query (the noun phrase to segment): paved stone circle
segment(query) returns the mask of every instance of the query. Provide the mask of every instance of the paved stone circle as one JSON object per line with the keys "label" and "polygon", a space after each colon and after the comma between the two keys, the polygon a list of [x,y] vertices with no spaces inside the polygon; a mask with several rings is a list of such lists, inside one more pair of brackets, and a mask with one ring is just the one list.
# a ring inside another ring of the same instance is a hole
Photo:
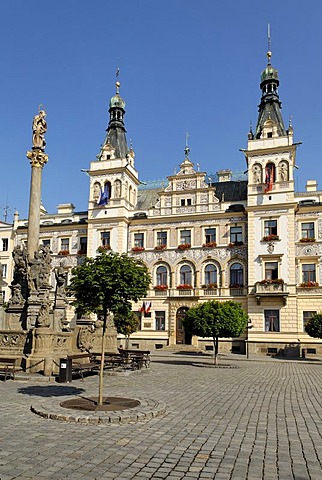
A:
{"label": "paved stone circle", "polygon": [[[98,375],[89,376],[83,380],[77,378],[70,384],[59,384],[35,377],[25,380],[0,382],[1,421],[0,438],[0,480],[158,480],[162,479],[173,480],[322,480],[322,361],[269,359],[261,357],[247,359],[238,355],[220,355],[220,363],[235,365],[240,368],[195,368],[192,363],[206,363],[205,356],[186,356],[157,351],[152,357],[150,375],[110,376],[104,379],[103,395],[136,398],[149,410],[165,408],[162,414],[155,416],[138,410],[134,421],[126,418],[128,411],[120,422],[118,413],[105,423],[97,423],[97,417],[85,414],[85,422],[77,412],[70,421],[54,421],[49,416],[62,414],[58,406],[63,399],[79,396],[98,396]],[[44,412],[44,417],[31,412],[31,406]]]}

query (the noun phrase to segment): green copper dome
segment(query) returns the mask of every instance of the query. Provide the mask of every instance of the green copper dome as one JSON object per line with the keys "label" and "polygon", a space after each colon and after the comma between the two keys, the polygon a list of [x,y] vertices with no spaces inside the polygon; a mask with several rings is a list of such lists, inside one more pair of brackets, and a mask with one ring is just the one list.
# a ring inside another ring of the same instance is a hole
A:
{"label": "green copper dome", "polygon": [[121,98],[119,94],[117,92],[117,94],[113,96],[110,100],[109,107],[111,108],[116,107],[120,108],[125,109],[125,101]]}
{"label": "green copper dome", "polygon": [[266,68],[263,71],[261,75],[261,82],[274,79],[278,80],[278,70],[271,66],[273,65],[268,64]]}

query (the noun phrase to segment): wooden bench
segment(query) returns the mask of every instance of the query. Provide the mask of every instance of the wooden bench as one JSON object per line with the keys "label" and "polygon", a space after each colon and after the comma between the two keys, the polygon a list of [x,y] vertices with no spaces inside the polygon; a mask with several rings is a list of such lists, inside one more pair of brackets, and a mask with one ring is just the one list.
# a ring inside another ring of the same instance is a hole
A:
{"label": "wooden bench", "polygon": [[[104,357],[104,368],[108,368],[125,367],[124,356],[119,353],[115,352],[105,352]],[[101,353],[93,353],[94,358],[97,363],[100,363],[101,357]]]}
{"label": "wooden bench", "polygon": [[4,381],[6,381],[8,376],[9,378],[11,377],[14,381],[15,377],[15,370],[17,358],[14,358],[0,357],[0,373],[4,374]]}
{"label": "wooden bench", "polygon": [[127,364],[131,362],[133,370],[137,369],[141,369],[144,365],[147,369],[150,365],[150,350],[128,349],[119,348],[118,351],[119,350],[120,354],[124,356],[127,361]]}
{"label": "wooden bench", "polygon": [[68,355],[67,358],[67,362],[71,360],[71,364],[72,374],[77,374],[81,376],[82,380],[84,380],[83,373],[86,371],[93,372],[98,370],[99,368],[99,364],[95,361],[93,360],[92,355],[91,353],[81,353],[83,354]]}

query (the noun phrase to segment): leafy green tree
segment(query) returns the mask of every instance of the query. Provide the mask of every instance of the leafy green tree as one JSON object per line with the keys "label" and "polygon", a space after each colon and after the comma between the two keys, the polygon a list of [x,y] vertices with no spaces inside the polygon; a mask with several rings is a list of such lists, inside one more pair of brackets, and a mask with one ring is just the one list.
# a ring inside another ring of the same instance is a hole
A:
{"label": "leafy green tree", "polygon": [[315,314],[310,318],[305,326],[305,330],[307,334],[314,338],[322,338],[322,313],[318,313],[316,314]]}
{"label": "leafy green tree", "polygon": [[137,331],[140,321],[138,317],[132,311],[128,312],[127,311],[123,313],[120,310],[114,317],[114,322],[117,332],[122,334],[126,337],[126,341],[125,348],[128,348],[129,344],[129,339],[131,334]]}
{"label": "leafy green tree", "polygon": [[85,313],[93,312],[99,315],[103,321],[103,328],[101,360],[99,382],[99,405],[102,405],[103,376],[105,345],[105,338],[107,318],[110,313],[115,315],[119,314],[124,316],[124,318],[128,318],[132,307],[131,302],[136,302],[146,295],[150,280],[147,268],[141,261],[125,254],[119,254],[114,252],[102,253],[94,258],[86,258],[83,263],[72,270],[72,277],[68,288],[68,292],[75,297],[74,304],[78,312]]}
{"label": "leafy green tree", "polygon": [[219,339],[225,337],[239,337],[247,327],[248,321],[248,314],[242,309],[240,304],[232,301],[220,302],[213,300],[201,304],[188,310],[184,322],[185,329],[195,335],[202,337],[212,337],[214,344],[214,364],[217,364]]}

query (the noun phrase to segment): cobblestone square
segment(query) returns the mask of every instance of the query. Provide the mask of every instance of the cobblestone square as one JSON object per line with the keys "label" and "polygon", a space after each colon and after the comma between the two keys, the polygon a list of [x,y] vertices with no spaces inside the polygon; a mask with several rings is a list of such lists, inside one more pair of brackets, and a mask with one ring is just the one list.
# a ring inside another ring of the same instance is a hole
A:
{"label": "cobblestone square", "polygon": [[163,479],[270,480],[320,480],[322,476],[322,431],[321,386],[322,362],[251,359],[231,355],[223,356],[220,361],[239,368],[199,368],[198,364],[211,361],[210,357],[204,358],[163,353],[152,357],[151,367],[139,374],[105,377],[105,395],[158,400],[166,405],[166,413],[153,418],[135,423],[92,425],[45,419],[31,412],[30,407],[35,401],[60,403],[60,396],[97,395],[98,376],[87,376],[84,381],[76,379],[70,384],[60,384],[34,378],[0,383],[1,412],[0,455],[0,480],[52,479],[87,480],[114,479]]}

